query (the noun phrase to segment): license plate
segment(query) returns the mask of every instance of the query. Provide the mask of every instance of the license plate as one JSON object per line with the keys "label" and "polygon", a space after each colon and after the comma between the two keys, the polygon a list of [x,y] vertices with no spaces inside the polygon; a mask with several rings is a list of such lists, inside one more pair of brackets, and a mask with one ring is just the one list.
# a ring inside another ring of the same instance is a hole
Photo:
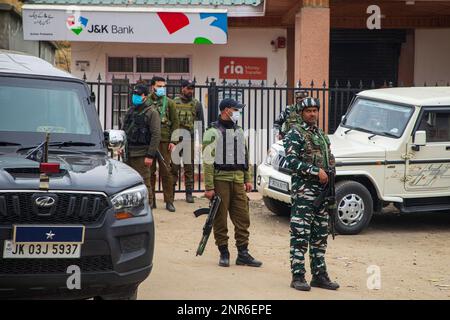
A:
{"label": "license plate", "polygon": [[82,244],[84,241],[85,226],[55,225],[14,225],[12,242],[16,243],[23,244],[50,243],[65,244]]}
{"label": "license plate", "polygon": [[81,243],[75,243],[71,244],[67,243],[63,244],[53,243],[15,243],[10,240],[5,240],[4,245],[3,258],[15,259],[26,258],[79,258],[81,250]]}
{"label": "license plate", "polygon": [[289,191],[289,184],[286,182],[271,178],[269,178],[269,187],[272,189],[286,193],[290,192]]}

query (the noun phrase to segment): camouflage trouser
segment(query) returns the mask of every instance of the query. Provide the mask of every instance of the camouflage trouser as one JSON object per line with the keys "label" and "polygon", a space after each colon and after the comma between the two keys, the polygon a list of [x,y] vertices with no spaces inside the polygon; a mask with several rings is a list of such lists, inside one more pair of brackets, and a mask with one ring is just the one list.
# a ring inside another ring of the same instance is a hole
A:
{"label": "camouflage trouser", "polygon": [[290,229],[291,235],[290,244],[290,251],[291,271],[293,275],[305,274],[305,255],[309,247],[310,265],[312,274],[315,275],[326,272],[325,255],[327,246],[328,228],[328,214],[325,200],[317,210],[313,206],[313,202],[320,192],[319,188],[309,188],[303,185],[293,196],[293,205],[291,211]]}
{"label": "camouflage trouser", "polygon": [[[192,191],[194,188],[194,150],[195,144],[193,139],[190,145],[191,145],[190,156],[189,155],[189,150],[183,150],[183,151],[180,157],[183,161],[184,174],[185,180],[185,187],[186,191]],[[176,185],[179,179],[179,171],[181,174],[181,168],[180,164],[175,164],[173,161],[172,166],[172,172],[171,170],[173,184]],[[181,159],[176,159],[179,160]]]}

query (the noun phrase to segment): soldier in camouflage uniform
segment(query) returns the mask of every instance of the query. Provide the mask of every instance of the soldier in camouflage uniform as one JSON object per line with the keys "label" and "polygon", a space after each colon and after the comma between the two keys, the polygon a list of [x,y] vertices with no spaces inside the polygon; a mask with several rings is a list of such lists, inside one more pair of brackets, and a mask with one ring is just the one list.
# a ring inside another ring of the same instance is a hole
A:
{"label": "soldier in camouflage uniform", "polygon": [[274,123],[274,128],[278,129],[279,133],[279,139],[283,139],[284,137],[291,128],[292,124],[300,124],[302,121],[300,113],[300,109],[301,103],[308,95],[306,91],[295,91],[295,99],[296,99],[295,103],[287,106],[280,114],[278,119]]}
{"label": "soldier in camouflage uniform", "polygon": [[[288,166],[292,171],[292,203],[290,227],[291,231],[290,251],[291,271],[293,276],[291,287],[304,291],[310,291],[311,286],[334,290],[340,288],[338,284],[331,281],[328,276],[325,261],[325,256],[329,226],[329,217],[326,200],[322,202],[316,209],[313,205],[314,201],[324,189],[328,181],[326,170],[334,167],[335,161],[330,149],[330,142],[327,136],[317,125],[320,105],[318,99],[307,98],[302,101],[301,110],[301,115],[304,122],[294,125],[284,138],[284,145]],[[309,286],[305,279],[305,255],[309,247],[310,264],[312,275],[312,280]]]}
{"label": "soldier in camouflage uniform", "polygon": [[[184,144],[185,149],[180,152],[182,153],[179,158],[183,159],[186,194],[186,201],[189,203],[194,203],[193,194],[192,196],[194,185],[194,162],[195,134],[194,130],[196,121],[201,122],[200,130],[202,130],[204,118],[202,105],[198,100],[193,97],[195,86],[193,82],[186,80],[181,80],[181,95],[177,96],[174,100],[179,120],[180,129],[188,130],[190,133],[190,141]],[[172,166],[172,175],[174,187],[178,181],[178,174],[180,171],[180,165],[179,161],[173,161]]]}
{"label": "soldier in camouflage uniform", "polygon": [[[172,134],[179,126],[178,118],[174,102],[166,96],[165,79],[161,77],[154,77],[151,84],[152,92],[146,102],[147,106],[152,106],[160,113],[161,127],[161,140],[159,146],[160,153],[164,159],[164,162],[158,157],[159,172],[162,182],[164,197],[164,201],[166,204],[166,209],[171,212],[175,212],[173,185],[171,171],[171,153],[175,147],[176,141],[172,141]],[[154,161],[151,167],[151,180],[153,195],[154,195],[156,180],[156,161]],[[156,201],[153,201],[153,207],[156,208]]]}

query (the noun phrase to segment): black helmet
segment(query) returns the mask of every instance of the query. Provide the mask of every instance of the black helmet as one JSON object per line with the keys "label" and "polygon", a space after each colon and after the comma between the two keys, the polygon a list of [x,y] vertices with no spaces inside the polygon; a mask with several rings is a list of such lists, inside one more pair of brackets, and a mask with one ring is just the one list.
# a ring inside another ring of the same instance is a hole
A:
{"label": "black helmet", "polygon": [[320,103],[319,99],[315,98],[308,97],[304,99],[303,99],[301,103],[300,110],[301,111],[305,108],[315,107],[319,109],[320,109]]}

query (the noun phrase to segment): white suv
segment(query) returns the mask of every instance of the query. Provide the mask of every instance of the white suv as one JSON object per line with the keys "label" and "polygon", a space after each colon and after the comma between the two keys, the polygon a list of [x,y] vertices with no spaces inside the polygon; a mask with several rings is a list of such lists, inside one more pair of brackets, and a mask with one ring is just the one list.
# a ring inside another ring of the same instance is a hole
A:
{"label": "white suv", "polygon": [[[336,158],[336,198],[338,209],[336,224],[337,231],[342,234],[356,234],[362,231],[370,222],[373,212],[377,212],[392,202],[401,212],[430,212],[450,209],[450,87],[413,87],[370,90],[359,93],[353,101],[336,132],[330,136],[332,151]],[[278,141],[271,148],[264,163],[259,166],[257,172],[257,187],[268,209],[278,215],[290,215],[291,187],[290,170],[287,168],[282,141]]]}

